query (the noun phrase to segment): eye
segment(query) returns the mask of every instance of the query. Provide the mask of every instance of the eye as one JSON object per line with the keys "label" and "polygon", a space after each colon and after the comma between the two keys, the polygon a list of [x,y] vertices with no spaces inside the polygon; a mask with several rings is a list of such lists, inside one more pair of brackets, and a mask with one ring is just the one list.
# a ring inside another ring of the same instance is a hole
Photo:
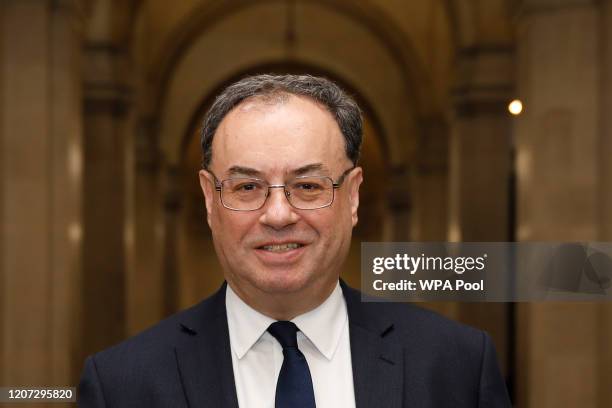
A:
{"label": "eye", "polygon": [[261,189],[261,185],[258,183],[251,181],[243,181],[245,182],[240,182],[232,186],[232,191],[236,193],[246,193],[255,192]]}
{"label": "eye", "polygon": [[322,187],[319,183],[309,182],[299,182],[301,183],[296,183],[295,188],[305,191],[309,191],[308,192],[320,190]]}
{"label": "eye", "polygon": [[257,187],[258,186],[252,183],[248,183],[250,184],[243,184],[239,186],[238,187],[239,190],[246,191],[252,191],[256,189]]}

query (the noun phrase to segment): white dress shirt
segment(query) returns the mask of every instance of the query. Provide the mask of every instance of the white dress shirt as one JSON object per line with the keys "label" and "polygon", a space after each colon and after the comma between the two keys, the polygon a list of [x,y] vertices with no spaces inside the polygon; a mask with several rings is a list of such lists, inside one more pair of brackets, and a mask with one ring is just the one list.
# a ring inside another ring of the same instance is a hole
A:
{"label": "white dress shirt", "polygon": [[[291,320],[301,329],[297,334],[298,348],[305,355],[311,374],[317,408],[354,408],[355,404],[349,336],[348,314],[345,301],[339,283],[331,295],[317,308]],[[276,385],[283,360],[282,348],[276,339],[268,333],[267,329],[275,320],[258,312],[242,301],[227,284],[226,297],[226,306],[234,376],[238,401],[240,408],[274,408]]]}

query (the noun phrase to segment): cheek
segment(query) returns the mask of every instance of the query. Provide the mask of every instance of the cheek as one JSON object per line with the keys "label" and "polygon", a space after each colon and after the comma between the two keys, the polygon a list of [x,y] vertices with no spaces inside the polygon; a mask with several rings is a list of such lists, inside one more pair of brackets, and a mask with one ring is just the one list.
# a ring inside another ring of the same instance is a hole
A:
{"label": "cheek", "polygon": [[245,214],[241,214],[228,211],[224,211],[222,209],[214,212],[212,216],[212,228],[213,233],[220,242],[227,246],[235,246],[240,244],[243,238],[248,232],[252,228],[253,220]]}
{"label": "cheek", "polygon": [[347,211],[340,211],[339,207],[328,212],[320,214],[316,217],[312,217],[310,224],[313,229],[317,232],[324,246],[323,250],[335,250],[345,239],[348,225],[350,225],[350,212],[346,215]]}
{"label": "cheek", "polygon": [[338,210],[334,218],[333,228],[332,235],[333,233],[333,238],[336,242],[337,247],[345,247],[350,246],[351,237],[353,228],[352,216],[350,206],[348,203],[344,203]]}
{"label": "cheek", "polygon": [[337,207],[335,207],[334,212],[332,224],[334,230],[339,234],[345,234],[347,229],[352,229],[352,220],[351,207],[348,198],[342,195],[336,197],[337,201]]}

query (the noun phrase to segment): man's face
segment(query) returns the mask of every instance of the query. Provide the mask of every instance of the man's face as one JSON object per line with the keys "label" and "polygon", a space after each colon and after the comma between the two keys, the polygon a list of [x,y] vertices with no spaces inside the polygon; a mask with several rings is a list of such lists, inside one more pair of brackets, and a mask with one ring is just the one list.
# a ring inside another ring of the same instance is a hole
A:
{"label": "man's face", "polygon": [[[352,229],[357,221],[358,191],[362,178],[361,168],[356,168],[349,173],[340,188],[335,190],[335,197],[331,206],[313,210],[296,209],[290,205],[281,188],[272,188],[263,208],[253,211],[237,211],[224,208],[214,187],[214,179],[210,172],[200,171],[200,180],[206,201],[207,217],[213,236],[216,251],[229,283],[240,292],[254,294],[306,294],[320,290],[328,292],[336,283],[340,269],[349,249]],[[345,153],[344,138],[332,115],[323,107],[305,97],[289,96],[284,102],[271,103],[255,99],[245,101],[230,112],[221,123],[216,132],[213,143],[213,155],[209,170],[221,180],[238,177],[253,177],[265,180],[270,184],[285,184],[296,176],[328,176],[335,182],[352,164]],[[281,246],[269,247],[277,244],[299,244],[297,248]]]}

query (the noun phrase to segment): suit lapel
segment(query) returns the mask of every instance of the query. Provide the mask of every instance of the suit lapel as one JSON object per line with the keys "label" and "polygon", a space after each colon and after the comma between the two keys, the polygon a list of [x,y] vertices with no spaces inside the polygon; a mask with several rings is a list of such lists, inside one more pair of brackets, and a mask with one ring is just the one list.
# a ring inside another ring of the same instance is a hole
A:
{"label": "suit lapel", "polygon": [[[197,306],[185,316],[177,330],[182,330],[184,335],[175,348],[179,373],[190,408],[215,407],[238,407],[233,371],[225,305],[225,295],[226,283],[217,293]],[[371,408],[384,406],[386,408],[401,408],[403,396],[403,349],[393,335],[393,324],[389,317],[377,315],[375,310],[363,307],[360,294],[341,281],[341,285],[347,306],[356,408]]]}
{"label": "suit lapel", "polygon": [[393,335],[393,324],[388,316],[378,316],[374,310],[367,310],[361,302],[360,293],[348,287],[342,280],[341,283],[344,296],[346,300],[349,319],[349,327],[356,408],[372,408],[376,407],[397,408],[402,407],[403,391],[403,349]]}
{"label": "suit lapel", "polygon": [[231,352],[225,307],[225,295],[226,283],[217,293],[194,308],[191,314],[186,315],[178,329],[183,331],[182,340],[176,345],[175,350],[180,376],[188,402],[189,408],[214,407],[225,407],[238,408],[232,364]]}

